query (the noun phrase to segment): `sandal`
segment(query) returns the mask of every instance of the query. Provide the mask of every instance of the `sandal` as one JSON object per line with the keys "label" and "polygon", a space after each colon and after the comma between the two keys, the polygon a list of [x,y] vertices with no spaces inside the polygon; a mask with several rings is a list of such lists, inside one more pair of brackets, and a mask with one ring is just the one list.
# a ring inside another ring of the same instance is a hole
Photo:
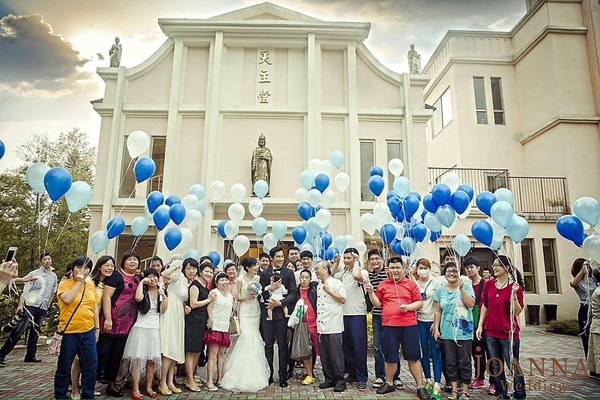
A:
{"label": "sandal", "polygon": [[196,386],[197,387],[193,387],[189,385],[186,382],[185,386],[189,391],[194,392],[199,392],[202,390]]}
{"label": "sandal", "polygon": [[171,387],[169,387],[169,390],[173,392],[172,393],[178,394],[182,393],[182,390],[179,388],[175,386]]}
{"label": "sandal", "polygon": [[159,387],[157,387],[157,390],[161,395],[166,396],[171,396],[173,394],[171,390],[166,390],[162,389],[159,385]]}
{"label": "sandal", "polygon": [[457,400],[459,397],[459,395],[457,391],[452,391],[450,395],[446,398],[449,400]]}
{"label": "sandal", "polygon": [[462,393],[459,398],[459,400],[471,400],[471,396],[467,393]]}

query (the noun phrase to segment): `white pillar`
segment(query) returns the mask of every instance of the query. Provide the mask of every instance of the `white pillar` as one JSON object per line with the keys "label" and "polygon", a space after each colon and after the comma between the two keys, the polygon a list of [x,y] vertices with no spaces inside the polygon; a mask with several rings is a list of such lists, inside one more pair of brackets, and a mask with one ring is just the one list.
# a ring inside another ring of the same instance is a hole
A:
{"label": "white pillar", "polygon": [[346,162],[345,160],[346,170],[351,178],[351,182],[349,190],[350,199],[349,200],[350,208],[348,211],[350,214],[348,232],[358,240],[362,239],[360,224],[361,186],[360,153],[358,110],[357,71],[356,48],[355,43],[348,45],[346,52],[347,62],[347,95],[348,113],[346,135]]}

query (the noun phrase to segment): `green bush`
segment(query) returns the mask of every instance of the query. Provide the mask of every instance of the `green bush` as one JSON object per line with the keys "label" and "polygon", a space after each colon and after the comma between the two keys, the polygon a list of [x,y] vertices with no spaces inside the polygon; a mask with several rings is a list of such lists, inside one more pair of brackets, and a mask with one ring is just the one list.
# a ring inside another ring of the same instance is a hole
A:
{"label": "green bush", "polygon": [[545,329],[549,332],[568,335],[577,336],[579,335],[579,325],[577,319],[569,319],[567,320],[562,320],[550,321],[549,326]]}

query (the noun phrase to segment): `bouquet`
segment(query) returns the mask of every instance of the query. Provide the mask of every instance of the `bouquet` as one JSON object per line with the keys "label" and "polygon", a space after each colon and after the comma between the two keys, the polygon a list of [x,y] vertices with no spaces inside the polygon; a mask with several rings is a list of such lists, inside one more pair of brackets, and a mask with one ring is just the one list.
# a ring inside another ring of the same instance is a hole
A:
{"label": "bouquet", "polygon": [[255,299],[257,297],[261,294],[262,288],[261,284],[258,282],[251,282],[247,287],[247,289]]}

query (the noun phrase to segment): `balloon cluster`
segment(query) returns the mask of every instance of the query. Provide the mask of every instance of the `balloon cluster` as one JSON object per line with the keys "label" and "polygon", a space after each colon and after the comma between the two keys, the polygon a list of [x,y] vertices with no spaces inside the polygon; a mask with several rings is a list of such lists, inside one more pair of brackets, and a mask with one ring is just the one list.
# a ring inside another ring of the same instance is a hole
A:
{"label": "balloon cluster", "polygon": [[506,234],[515,243],[521,243],[529,233],[529,226],[526,219],[515,214],[513,210],[514,202],[514,194],[508,189],[504,188],[500,188],[493,193],[486,191],[479,193],[476,198],[476,205],[481,212],[489,216],[485,221],[477,221],[472,225],[471,230],[474,238],[481,243],[489,247],[493,250],[499,250],[502,246]]}
{"label": "balloon cluster", "polygon": [[[565,215],[558,219],[556,226],[558,233],[565,238],[571,241],[578,247],[582,247],[587,256],[600,263],[600,204],[598,200],[590,197],[582,197],[575,202],[573,206],[573,211],[575,215]],[[589,236],[585,231],[590,231]]]}

